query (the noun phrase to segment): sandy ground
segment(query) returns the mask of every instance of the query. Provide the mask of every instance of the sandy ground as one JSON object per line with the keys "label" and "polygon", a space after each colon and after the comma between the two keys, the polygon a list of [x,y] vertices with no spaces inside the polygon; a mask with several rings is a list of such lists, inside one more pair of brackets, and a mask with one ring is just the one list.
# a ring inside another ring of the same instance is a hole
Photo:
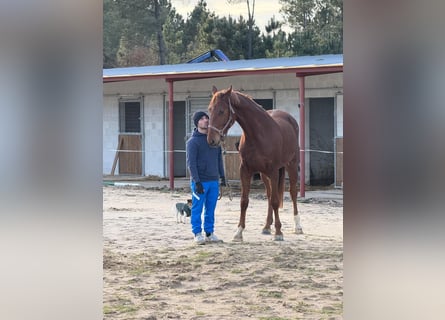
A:
{"label": "sandy ground", "polygon": [[304,235],[293,234],[292,205],[286,192],[284,207],[280,212],[285,241],[273,241],[271,236],[262,235],[261,231],[265,220],[267,203],[262,192],[251,193],[243,244],[231,242],[239,217],[239,196],[235,194],[231,202],[228,197],[223,197],[217,205],[215,232],[224,242],[219,244],[194,245],[190,224],[177,223],[172,207],[177,202],[184,202],[190,195],[184,190],[171,192],[164,189],[156,190],[137,187],[104,186],[103,192],[104,278],[104,296],[103,301],[104,319],[266,319],[270,320],[289,319],[342,319],[343,275],[343,205],[335,201],[299,200],[298,204]]}

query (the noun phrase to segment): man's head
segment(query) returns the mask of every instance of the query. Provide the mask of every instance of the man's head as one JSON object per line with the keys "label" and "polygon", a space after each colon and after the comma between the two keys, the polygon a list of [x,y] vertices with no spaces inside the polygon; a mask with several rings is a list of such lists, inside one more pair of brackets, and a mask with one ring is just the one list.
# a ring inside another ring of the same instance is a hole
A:
{"label": "man's head", "polygon": [[198,124],[199,120],[203,117],[207,117],[205,118],[209,119],[209,117],[206,112],[200,111],[196,111],[198,112],[195,112],[193,116],[193,120],[195,127],[198,127]]}

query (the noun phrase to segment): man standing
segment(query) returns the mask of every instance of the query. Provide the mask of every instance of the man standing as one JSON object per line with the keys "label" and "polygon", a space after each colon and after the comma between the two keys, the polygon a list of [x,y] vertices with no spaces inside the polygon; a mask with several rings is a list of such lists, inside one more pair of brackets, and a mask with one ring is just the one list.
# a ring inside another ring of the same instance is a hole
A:
{"label": "man standing", "polygon": [[[195,128],[191,136],[187,142],[186,148],[187,166],[191,175],[190,186],[192,193],[191,226],[194,237],[194,241],[198,244],[205,244],[205,242],[221,242],[214,233],[214,219],[216,205],[219,193],[219,178],[221,181],[221,185],[225,185],[225,178],[221,147],[214,148],[209,146],[207,142],[207,136],[209,120],[209,116],[203,111],[198,111],[193,116]],[[202,226],[202,214],[204,208],[204,220]],[[205,235],[201,234],[204,228]]]}

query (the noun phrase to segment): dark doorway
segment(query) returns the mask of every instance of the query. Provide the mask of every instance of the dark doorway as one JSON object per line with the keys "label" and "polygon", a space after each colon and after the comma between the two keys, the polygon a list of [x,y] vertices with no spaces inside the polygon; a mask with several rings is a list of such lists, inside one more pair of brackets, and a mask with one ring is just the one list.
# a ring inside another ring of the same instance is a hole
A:
{"label": "dark doorway", "polygon": [[319,185],[326,186],[334,183],[334,102],[334,98],[311,98],[309,102],[309,116],[310,164],[310,185]]}

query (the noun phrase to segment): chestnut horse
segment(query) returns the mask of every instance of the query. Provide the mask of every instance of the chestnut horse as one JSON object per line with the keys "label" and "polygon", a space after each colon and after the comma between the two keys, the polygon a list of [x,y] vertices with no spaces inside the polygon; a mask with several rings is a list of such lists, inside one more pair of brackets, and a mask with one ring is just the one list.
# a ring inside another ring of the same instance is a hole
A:
{"label": "chestnut horse", "polygon": [[232,241],[243,241],[242,233],[245,228],[246,211],[249,203],[249,196],[252,174],[259,172],[266,189],[268,200],[268,211],[265,225],[263,229],[263,234],[271,234],[271,225],[275,220],[275,240],[284,240],[279,215],[279,207],[282,207],[285,182],[285,168],[288,173],[290,188],[289,192],[293,203],[294,215],[294,231],[299,234],[303,233],[297,207],[297,188],[299,157],[298,132],[298,125],[296,121],[289,113],[279,110],[272,110],[266,111],[248,96],[232,89],[232,85],[229,89],[218,91],[213,85],[213,96],[209,104],[208,109],[210,119],[207,140],[210,146],[218,146],[224,139],[229,128],[237,121],[243,130],[239,144],[241,191],[240,209],[241,209],[238,227]]}

